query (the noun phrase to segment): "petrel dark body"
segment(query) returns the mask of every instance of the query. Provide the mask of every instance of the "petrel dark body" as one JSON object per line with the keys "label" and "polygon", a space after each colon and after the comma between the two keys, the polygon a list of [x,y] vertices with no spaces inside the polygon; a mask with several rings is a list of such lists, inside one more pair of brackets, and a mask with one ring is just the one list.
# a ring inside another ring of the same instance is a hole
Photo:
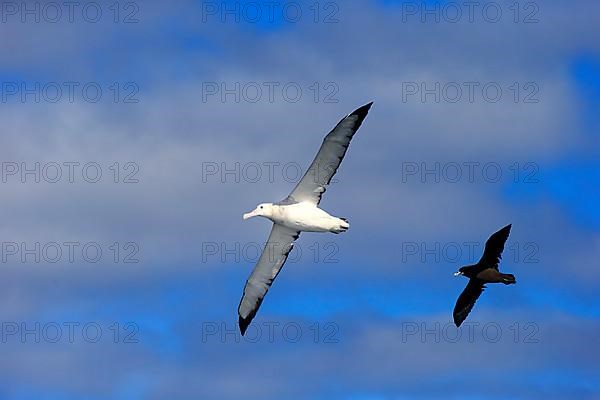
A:
{"label": "petrel dark body", "polygon": [[477,264],[468,266],[461,267],[455,275],[463,275],[469,278],[469,282],[464,290],[459,297],[455,306],[453,313],[454,322],[458,328],[469,314],[478,298],[486,287],[485,284],[490,283],[502,283],[507,285],[516,283],[514,275],[499,272],[498,267],[504,247],[506,241],[509,235],[512,225],[511,223],[489,237],[486,243],[484,253]]}

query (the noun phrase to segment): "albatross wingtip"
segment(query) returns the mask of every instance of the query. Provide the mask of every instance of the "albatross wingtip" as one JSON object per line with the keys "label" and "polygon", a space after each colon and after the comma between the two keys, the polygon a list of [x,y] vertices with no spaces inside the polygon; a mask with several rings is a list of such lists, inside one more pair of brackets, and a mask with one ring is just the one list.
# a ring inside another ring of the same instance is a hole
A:
{"label": "albatross wingtip", "polygon": [[364,119],[368,113],[370,109],[373,104],[372,100],[371,102],[360,107],[354,111],[351,115],[357,115],[362,119]]}
{"label": "albatross wingtip", "polygon": [[247,329],[250,324],[251,320],[250,318],[246,319],[240,316],[239,319],[239,326],[241,335],[244,336],[245,333]]}

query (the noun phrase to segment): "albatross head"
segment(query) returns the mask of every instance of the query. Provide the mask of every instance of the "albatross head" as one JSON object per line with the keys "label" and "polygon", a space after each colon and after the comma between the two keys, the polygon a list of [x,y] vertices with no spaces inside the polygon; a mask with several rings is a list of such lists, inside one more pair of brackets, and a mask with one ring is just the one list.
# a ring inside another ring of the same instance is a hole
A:
{"label": "albatross head", "polygon": [[243,219],[245,220],[256,216],[262,216],[268,218],[270,218],[273,214],[273,204],[271,203],[264,203],[258,205],[255,210],[252,211],[243,215]]}

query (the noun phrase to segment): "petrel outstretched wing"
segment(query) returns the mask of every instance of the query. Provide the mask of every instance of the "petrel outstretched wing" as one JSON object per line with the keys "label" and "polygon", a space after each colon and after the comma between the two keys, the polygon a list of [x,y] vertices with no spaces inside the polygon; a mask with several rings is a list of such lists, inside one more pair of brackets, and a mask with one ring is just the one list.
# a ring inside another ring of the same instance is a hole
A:
{"label": "petrel outstretched wing", "polygon": [[467,285],[457,300],[453,313],[453,318],[457,327],[459,327],[469,314],[478,299],[485,288],[484,283],[476,278],[471,278]]}
{"label": "petrel outstretched wing", "polygon": [[478,263],[486,266],[491,267],[498,269],[498,265],[501,259],[501,255],[504,249],[505,243],[510,233],[511,228],[512,224],[509,224],[495,233],[491,235],[489,239],[486,241],[484,253]]}

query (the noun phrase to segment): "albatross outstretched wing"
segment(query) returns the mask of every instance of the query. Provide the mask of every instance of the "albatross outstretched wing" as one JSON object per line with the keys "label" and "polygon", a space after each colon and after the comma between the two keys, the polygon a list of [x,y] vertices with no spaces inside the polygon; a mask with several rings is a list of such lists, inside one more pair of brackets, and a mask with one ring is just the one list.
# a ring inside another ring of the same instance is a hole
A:
{"label": "albatross outstretched wing", "polygon": [[483,265],[492,267],[498,269],[498,265],[500,261],[502,253],[504,249],[505,243],[510,233],[511,228],[512,224],[510,224],[491,235],[489,239],[486,241],[484,253],[478,263]]}
{"label": "albatross outstretched wing", "polygon": [[238,309],[240,330],[243,336],[252,319],[256,314],[262,302],[265,295],[280,271],[293,247],[293,243],[299,236],[300,232],[283,226],[278,224],[274,224],[268,240],[258,261],[252,273],[246,283],[241,301]]}
{"label": "albatross outstretched wing", "polygon": [[307,201],[318,205],[322,196],[344,157],[348,147],[352,138],[359,128],[367,115],[372,103],[372,102],[359,108],[341,120],[336,126],[325,138],[315,158],[306,173],[288,197],[291,201],[298,202]]}

